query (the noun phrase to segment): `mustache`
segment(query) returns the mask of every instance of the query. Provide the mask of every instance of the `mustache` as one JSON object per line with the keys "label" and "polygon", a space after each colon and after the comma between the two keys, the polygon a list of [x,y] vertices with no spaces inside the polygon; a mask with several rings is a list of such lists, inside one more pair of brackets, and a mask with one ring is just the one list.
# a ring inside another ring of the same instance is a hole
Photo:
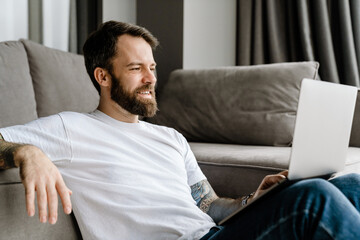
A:
{"label": "mustache", "polygon": [[152,84],[149,84],[142,86],[135,89],[136,92],[141,91],[148,90],[146,91],[151,91],[153,94],[155,91],[155,86]]}

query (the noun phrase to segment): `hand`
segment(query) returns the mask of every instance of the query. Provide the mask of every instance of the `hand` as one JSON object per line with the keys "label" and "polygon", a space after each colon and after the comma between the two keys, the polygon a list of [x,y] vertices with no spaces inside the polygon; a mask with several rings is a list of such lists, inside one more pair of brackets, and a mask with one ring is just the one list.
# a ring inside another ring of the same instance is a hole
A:
{"label": "hand", "polygon": [[[20,175],[25,188],[26,198],[26,205],[28,216],[35,216],[35,193],[36,191],[39,214],[39,218],[40,222],[45,223],[48,219],[50,224],[55,224],[57,220],[58,199],[56,194],[58,193],[61,199],[64,211],[66,214],[70,214],[72,210],[70,196],[72,194],[71,190],[67,188],[60,173],[56,167],[46,155],[37,147],[29,145],[24,145],[17,150],[14,154],[14,160],[20,168]],[[49,216],[47,210],[49,208]]]}
{"label": "hand", "polygon": [[252,197],[248,199],[248,203],[260,195],[265,191],[274,185],[282,180],[286,179],[286,178],[288,174],[288,169],[277,174],[272,175],[268,175],[264,178],[256,191]]}

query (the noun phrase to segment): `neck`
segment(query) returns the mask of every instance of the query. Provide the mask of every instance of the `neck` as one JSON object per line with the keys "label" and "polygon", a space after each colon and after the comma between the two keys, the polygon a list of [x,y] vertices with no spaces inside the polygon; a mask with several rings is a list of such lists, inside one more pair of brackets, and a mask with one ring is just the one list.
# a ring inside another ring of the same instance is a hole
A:
{"label": "neck", "polygon": [[119,121],[120,121],[128,123],[138,123],[138,115],[135,115],[130,113],[124,109],[112,100],[110,99],[105,99],[101,96],[100,99],[99,105],[97,109],[102,112],[115,119]]}

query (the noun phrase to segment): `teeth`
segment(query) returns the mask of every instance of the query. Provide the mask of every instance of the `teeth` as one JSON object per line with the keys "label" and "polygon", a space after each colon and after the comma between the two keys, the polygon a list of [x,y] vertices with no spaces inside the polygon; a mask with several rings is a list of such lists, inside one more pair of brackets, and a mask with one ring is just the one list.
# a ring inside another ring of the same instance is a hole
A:
{"label": "teeth", "polygon": [[140,94],[150,94],[150,91],[146,91],[144,92],[140,92]]}

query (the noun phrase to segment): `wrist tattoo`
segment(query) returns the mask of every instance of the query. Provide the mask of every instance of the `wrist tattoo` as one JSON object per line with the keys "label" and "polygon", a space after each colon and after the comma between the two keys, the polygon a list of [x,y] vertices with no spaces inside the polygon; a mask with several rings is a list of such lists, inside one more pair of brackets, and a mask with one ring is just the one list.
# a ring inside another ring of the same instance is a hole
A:
{"label": "wrist tattoo", "polygon": [[11,151],[7,152],[9,151],[4,152],[1,148],[0,157],[0,168],[3,169],[8,169],[16,167],[13,158],[13,152]]}
{"label": "wrist tattoo", "polygon": [[255,193],[256,192],[253,192],[248,195],[243,197],[241,201],[241,205],[243,206],[247,205],[248,201]]}
{"label": "wrist tattoo", "polygon": [[14,143],[5,142],[0,133],[0,169],[8,169],[16,167],[14,159],[14,154],[17,149],[22,145]]}

